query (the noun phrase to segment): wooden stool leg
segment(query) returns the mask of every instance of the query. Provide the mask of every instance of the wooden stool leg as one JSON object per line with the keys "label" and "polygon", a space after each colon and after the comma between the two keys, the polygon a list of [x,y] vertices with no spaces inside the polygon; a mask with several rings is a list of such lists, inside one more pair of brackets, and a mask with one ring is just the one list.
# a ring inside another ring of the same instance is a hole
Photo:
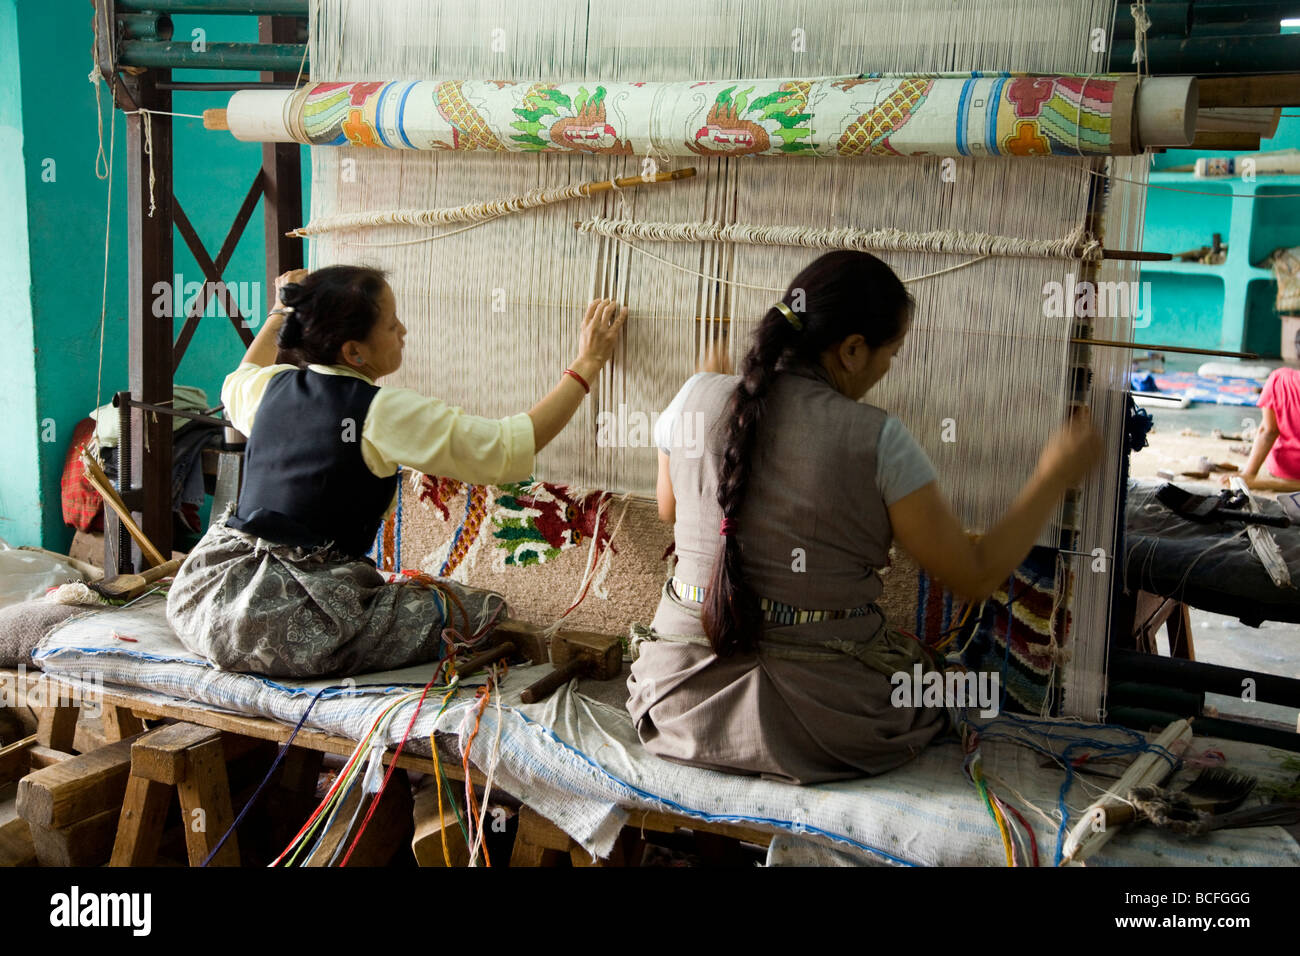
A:
{"label": "wooden stool leg", "polygon": [[509,865],[528,867],[555,866],[562,855],[569,855],[575,844],[564,832],[525,804],[520,810],[518,827]]}
{"label": "wooden stool leg", "polygon": [[110,866],[150,866],[155,863],[157,851],[162,835],[172,791],[171,786],[134,775],[129,778],[126,793],[119,820]]}
{"label": "wooden stool leg", "polygon": [[1171,657],[1189,660],[1195,660],[1195,656],[1189,610],[1187,605],[1183,603],[1178,603],[1166,620],[1166,625],[1169,638]]}
{"label": "wooden stool leg", "polygon": [[105,741],[109,744],[140,733],[144,730],[143,722],[129,708],[120,706],[108,706],[103,710],[102,729]]}
{"label": "wooden stool leg", "polygon": [[621,867],[625,866],[623,847],[621,841],[616,841],[610,852],[610,856],[604,859],[598,858],[593,859],[592,855],[580,845],[575,845],[569,852],[571,863],[576,868],[599,867]]}
{"label": "wooden stool leg", "polygon": [[[186,764],[184,775],[177,785],[190,865],[195,867],[200,866],[234,821],[225,762],[224,749],[219,738],[191,748],[185,752]],[[236,835],[232,833],[209,865],[238,867],[240,860]]]}
{"label": "wooden stool leg", "polygon": [[72,752],[80,709],[76,704],[42,708],[39,714],[39,720],[37,733],[38,743],[42,746],[61,751]]}
{"label": "wooden stool leg", "polygon": [[414,822],[414,834],[411,845],[414,856],[421,867],[468,867],[468,848],[457,820],[455,807],[444,793],[441,815],[439,811],[438,790],[431,782],[415,795],[413,812]]}

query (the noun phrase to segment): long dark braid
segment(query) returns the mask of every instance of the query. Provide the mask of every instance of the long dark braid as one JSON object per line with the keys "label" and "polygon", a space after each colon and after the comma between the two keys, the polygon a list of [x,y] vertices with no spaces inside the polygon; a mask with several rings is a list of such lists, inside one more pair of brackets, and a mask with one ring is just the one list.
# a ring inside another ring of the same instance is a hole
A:
{"label": "long dark braid", "polygon": [[821,255],[794,278],[781,301],[793,315],[793,320],[775,304],[760,322],[741,367],[740,381],[728,406],[716,495],[723,518],[722,541],[703,603],[702,622],[714,653],[721,655],[754,650],[763,627],[759,598],[746,581],[737,525],[751,475],[753,459],[771,388],[785,367],[820,363],[822,353],[851,335],[861,333],[870,349],[891,341],[903,331],[913,303],[901,281],[877,258],[864,252],[838,251]]}

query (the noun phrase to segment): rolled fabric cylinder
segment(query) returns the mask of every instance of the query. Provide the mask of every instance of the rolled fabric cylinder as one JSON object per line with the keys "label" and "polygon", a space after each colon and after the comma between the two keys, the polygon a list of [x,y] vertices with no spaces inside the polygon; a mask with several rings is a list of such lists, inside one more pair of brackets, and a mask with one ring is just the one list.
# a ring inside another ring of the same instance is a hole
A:
{"label": "rolled fabric cylinder", "polygon": [[1143,148],[1188,146],[1196,136],[1198,104],[1196,77],[1153,77],[1143,80],[1138,88],[1136,108],[1138,141]]}
{"label": "rolled fabric cylinder", "polygon": [[229,100],[228,127],[237,138],[254,141],[294,141],[315,146],[353,146],[396,149],[523,152],[574,152],[611,155],[730,156],[951,156],[1132,155],[1147,146],[1190,143],[1195,110],[1194,78],[1137,79],[1130,75],[916,74],[837,77],[629,83],[448,80],[313,83],[295,91],[240,91]]}

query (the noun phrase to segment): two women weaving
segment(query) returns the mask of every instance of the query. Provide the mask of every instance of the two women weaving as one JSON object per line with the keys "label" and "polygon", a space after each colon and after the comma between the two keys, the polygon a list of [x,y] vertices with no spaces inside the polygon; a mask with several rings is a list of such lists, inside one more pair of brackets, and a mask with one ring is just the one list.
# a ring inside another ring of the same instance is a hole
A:
{"label": "two women weaving", "polygon": [[[906,341],[913,304],[903,284],[884,263],[867,253],[839,251],[820,256],[799,274],[757,327],[738,376],[705,371],[686,382],[659,421],[659,515],[674,525],[677,562],[632,668],[627,706],[647,750],[685,764],[804,783],[885,771],[908,760],[945,728],[942,709],[891,707],[889,672],[937,665],[918,642],[889,630],[875,602],[883,590],[878,573],[894,540],[961,597],[983,598],[1023,560],[1062,495],[1097,460],[1101,440],[1085,415],[1077,415],[1046,444],[1034,474],[1003,517],[978,541],[969,540],[949,506],[926,456],[896,417],[860,400],[887,372]],[[355,266],[282,276],[276,308],[222,391],[229,418],[249,439],[239,505],[214,523],[182,568],[168,599],[169,620],[188,647],[225,669],[304,677],[361,673],[435,660],[454,605],[469,619],[483,619],[493,595],[444,580],[432,589],[386,582],[364,556],[393,501],[398,465],[482,485],[521,480],[532,473],[534,457],[567,424],[611,355],[628,310],[604,299],[591,302],[582,321],[581,352],[553,389],[529,411],[498,420],[481,418],[409,390],[375,384],[400,366],[405,333],[393,293],[380,273]],[[708,436],[700,453],[684,453],[681,421],[699,415]],[[277,347],[293,351],[296,362],[276,362]]]}

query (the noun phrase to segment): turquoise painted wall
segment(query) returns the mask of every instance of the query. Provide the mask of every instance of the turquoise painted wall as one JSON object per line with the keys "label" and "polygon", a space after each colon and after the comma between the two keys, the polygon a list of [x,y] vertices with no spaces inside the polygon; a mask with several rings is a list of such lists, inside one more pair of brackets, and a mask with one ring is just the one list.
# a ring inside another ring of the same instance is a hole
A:
{"label": "turquoise painted wall", "polygon": [[[17,20],[18,70],[9,56],[1,60],[5,95],[16,95],[21,78],[21,143],[27,199],[27,229],[31,314],[26,322],[18,311],[3,318],[8,342],[21,341],[21,329],[9,329],[7,323],[26,324],[26,336],[35,343],[35,359],[24,387],[12,389],[23,402],[35,397],[35,408],[15,408],[1,430],[6,466],[0,477],[0,532],[13,544],[36,544],[62,551],[72,538],[59,510],[59,478],[70,432],[91,408],[127,386],[127,287],[125,118],[115,113],[116,144],[102,384],[97,395],[107,184],[94,175],[98,144],[94,88],[85,78],[91,67],[91,15],[85,0],[47,0],[41,3],[0,0],[10,20]],[[214,259],[260,163],[261,147],[203,130],[201,120],[175,118],[175,194]],[[221,381],[244,351],[224,312],[214,307],[206,314],[176,374],[176,382],[205,388],[211,404],[218,403]],[[260,204],[225,273],[258,320],[265,314],[264,245]],[[190,40],[195,27],[205,30],[207,41],[256,41],[256,19],[249,17],[185,16],[175,18],[175,40]],[[228,93],[174,93],[173,111],[194,114],[225,104]],[[205,278],[178,234],[173,266],[184,282],[201,283]],[[256,78],[254,74],[190,70],[176,79],[207,81]],[[32,422],[52,421],[56,440],[41,443]],[[21,485],[37,472],[32,462],[39,461],[39,486],[34,493]],[[3,265],[6,289],[17,257],[9,255]],[[108,95],[104,89],[105,152],[109,144]],[[41,174],[54,162],[53,180]],[[0,176],[14,175],[8,162]]]}
{"label": "turquoise painted wall", "polygon": [[[1250,156],[1249,152],[1171,150],[1155,156],[1146,209],[1143,249],[1175,253],[1211,244],[1213,233],[1220,233],[1229,250],[1225,263],[1215,266],[1192,263],[1147,263],[1142,269],[1142,280],[1150,283],[1152,326],[1138,333],[1139,341],[1247,351],[1270,357],[1279,355],[1281,324],[1275,305],[1277,288],[1269,270],[1257,267],[1275,248],[1300,244],[1300,175],[1259,176],[1253,185],[1236,178],[1195,179],[1191,173],[1169,172],[1170,167],[1186,166],[1205,156]],[[1261,141],[1260,151],[1300,148],[1300,119],[1295,108],[1284,109],[1275,137]],[[1286,27],[1283,32],[1300,32],[1300,28]]]}
{"label": "turquoise painted wall", "polygon": [[0,536],[15,546],[39,540],[41,490],[39,481],[38,426],[27,235],[26,180],[22,159],[23,145],[21,90],[19,79],[19,48],[16,0],[0,0],[0,195],[9,196],[7,214],[0,218],[0,336],[10,357],[0,395],[0,519]]}

